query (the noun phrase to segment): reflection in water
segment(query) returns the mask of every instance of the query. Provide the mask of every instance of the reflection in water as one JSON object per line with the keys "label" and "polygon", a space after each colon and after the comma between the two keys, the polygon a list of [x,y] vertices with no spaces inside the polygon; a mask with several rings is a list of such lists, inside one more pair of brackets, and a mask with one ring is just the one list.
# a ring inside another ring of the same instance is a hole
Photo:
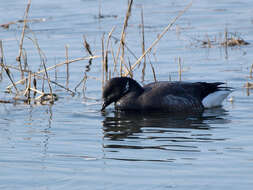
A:
{"label": "reflection in water", "polygon": [[[223,124],[231,122],[226,119],[224,119],[227,114],[225,110],[221,108],[206,110],[203,114],[199,115],[182,116],[170,115],[166,113],[144,113],[114,112],[106,114],[103,122],[104,140],[104,145],[103,145],[105,152],[110,153],[109,157],[107,154],[105,157],[110,159],[140,161],[147,161],[145,154],[145,151],[154,152],[147,157],[151,157],[148,161],[165,161],[164,159],[156,160],[156,157],[153,158],[152,154],[157,156],[157,151],[186,152],[200,152],[198,145],[208,142],[221,141],[227,140],[224,138],[214,138],[214,132],[212,132],[216,124]],[[136,158],[134,154],[130,159],[127,152],[127,158],[124,157],[122,153],[127,150],[142,150],[143,155],[140,155],[141,158]],[[121,156],[113,155],[112,153],[121,152]],[[172,160],[167,158],[166,161],[171,161]]]}

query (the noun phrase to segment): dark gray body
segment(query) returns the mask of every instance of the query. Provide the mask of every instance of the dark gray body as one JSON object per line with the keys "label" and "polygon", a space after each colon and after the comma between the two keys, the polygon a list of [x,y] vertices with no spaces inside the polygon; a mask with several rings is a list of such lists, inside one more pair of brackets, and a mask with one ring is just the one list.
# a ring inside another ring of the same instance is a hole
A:
{"label": "dark gray body", "polygon": [[126,77],[116,77],[109,80],[106,84],[103,91],[103,95],[104,103],[101,110],[103,110],[109,105],[114,102],[115,104],[115,108],[118,110],[131,111],[129,110],[138,111],[145,111],[149,112],[156,111],[161,111],[174,113],[178,113],[180,112],[185,113],[192,112],[196,113],[203,112],[204,107],[201,101],[210,94],[220,90],[225,89],[229,90],[229,88],[223,87],[218,86],[224,83],[218,82],[213,83],[201,82],[167,82],[169,81],[151,83],[142,87],[134,80],[130,78]]}
{"label": "dark gray body", "polygon": [[201,91],[201,83],[174,82],[158,82],[156,83],[152,83],[147,85],[143,87],[144,91],[141,93],[135,91],[127,93],[126,95],[121,98],[116,103],[116,109],[123,110],[157,110],[169,112],[201,112],[205,109],[202,104],[201,94],[200,89]]}

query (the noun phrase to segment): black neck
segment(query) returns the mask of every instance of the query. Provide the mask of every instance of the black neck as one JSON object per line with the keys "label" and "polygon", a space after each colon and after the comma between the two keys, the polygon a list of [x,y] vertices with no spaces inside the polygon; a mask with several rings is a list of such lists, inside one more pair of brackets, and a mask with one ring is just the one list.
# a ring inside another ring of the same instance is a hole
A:
{"label": "black neck", "polygon": [[130,78],[126,77],[126,79],[129,83],[129,85],[130,91],[134,91],[138,93],[142,93],[144,90],[142,86],[137,82],[134,80]]}

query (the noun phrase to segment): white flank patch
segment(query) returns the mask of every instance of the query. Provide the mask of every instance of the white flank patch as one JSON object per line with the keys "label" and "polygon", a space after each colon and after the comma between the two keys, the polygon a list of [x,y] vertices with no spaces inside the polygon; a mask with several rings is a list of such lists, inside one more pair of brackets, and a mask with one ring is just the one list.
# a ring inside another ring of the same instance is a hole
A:
{"label": "white flank patch", "polygon": [[223,90],[219,91],[217,91],[213,93],[212,93],[207,96],[202,100],[202,104],[203,104],[205,108],[210,108],[214,107],[221,106],[221,105],[223,101],[231,92],[232,91],[226,90],[221,91]]}

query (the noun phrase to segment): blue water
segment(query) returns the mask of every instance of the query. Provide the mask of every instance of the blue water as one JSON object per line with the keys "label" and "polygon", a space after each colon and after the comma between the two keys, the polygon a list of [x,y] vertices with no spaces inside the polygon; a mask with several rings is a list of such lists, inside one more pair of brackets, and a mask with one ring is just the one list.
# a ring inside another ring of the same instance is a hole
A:
{"label": "blue water", "polygon": [[[244,88],[245,82],[253,82],[249,76],[252,63],[253,15],[251,9],[253,2],[248,0],[238,1],[221,0],[217,1],[200,1],[196,0],[191,7],[166,34],[149,56],[154,68],[158,80],[179,80],[178,56],[181,60],[183,81],[221,81],[236,89],[224,102],[223,107],[204,111],[202,116],[172,116],[160,113],[136,114],[115,112],[110,106],[105,113],[101,113],[101,58],[92,60],[84,94],[81,85],[74,96],[53,84],[53,90],[60,98],[52,105],[28,105],[18,101],[12,104],[0,104],[0,189],[37,189],[41,190],[70,189],[183,189],[253,189],[253,143],[252,90]],[[69,60],[88,55],[83,46],[84,33],[95,55],[101,55],[101,38],[104,33],[106,39],[113,26],[116,26],[113,36],[119,39],[127,7],[127,1],[58,0],[54,1],[46,0],[42,2],[32,1],[28,19],[43,19],[38,22],[29,22],[24,44],[28,57],[28,67],[34,71],[39,71],[40,59],[34,44],[28,37],[33,37],[33,31],[41,48],[47,57],[46,66],[52,66],[65,60],[65,46],[69,46]],[[187,1],[155,1],[142,0],[134,2],[127,30],[126,42],[138,58],[141,54],[140,7],[143,6],[144,14],[146,49],[157,36],[187,4]],[[23,25],[23,23],[11,24],[9,29],[0,28],[0,37],[3,41],[5,65],[19,66],[15,59],[18,53],[18,45]],[[2,1],[0,3],[0,25],[22,19],[27,2],[14,0]],[[205,41],[208,36],[211,40],[224,38],[225,27],[230,33],[236,33],[251,45],[225,49],[217,43],[206,49],[199,40]],[[88,61],[81,61],[70,64],[69,88],[73,91],[84,75]],[[50,78],[66,86],[66,67],[62,66],[49,72]],[[5,94],[5,88],[11,83],[3,71],[3,78],[0,82],[0,100],[13,100],[14,94]],[[144,83],[153,82],[152,71],[148,62]],[[141,67],[134,72],[134,77],[141,83]],[[15,82],[21,78],[19,72],[11,70]],[[130,60],[132,65],[136,59],[127,52],[124,60]],[[98,20],[99,4],[101,4],[101,12],[105,17]],[[113,65],[111,54],[109,54],[109,68]],[[112,43],[116,54],[118,44]],[[23,85],[18,85],[18,89],[24,89]],[[42,84],[38,81],[40,90]]]}

